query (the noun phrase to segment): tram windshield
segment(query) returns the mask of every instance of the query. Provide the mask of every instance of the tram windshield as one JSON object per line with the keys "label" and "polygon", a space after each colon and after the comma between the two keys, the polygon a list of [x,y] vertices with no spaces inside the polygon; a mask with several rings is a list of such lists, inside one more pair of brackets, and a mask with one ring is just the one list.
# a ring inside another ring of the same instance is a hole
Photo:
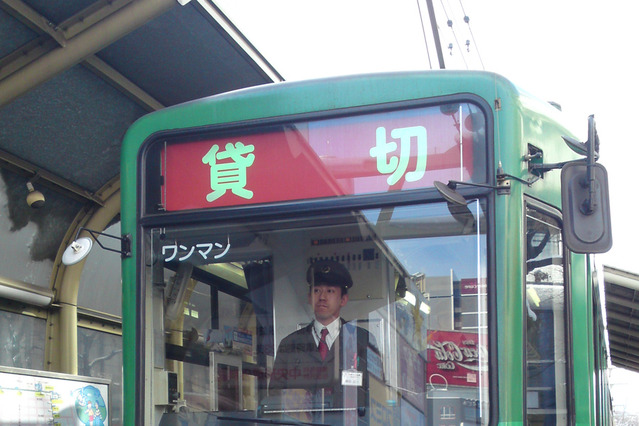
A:
{"label": "tram windshield", "polygon": [[465,211],[451,213],[445,203],[422,204],[264,220],[148,228],[144,237],[149,254],[145,272],[146,289],[153,292],[151,313],[154,353],[145,355],[155,377],[164,374],[169,387],[169,399],[155,406],[156,419],[190,418],[203,425],[222,420],[248,422],[252,419],[320,424],[488,424],[487,286],[485,204],[474,200]]}

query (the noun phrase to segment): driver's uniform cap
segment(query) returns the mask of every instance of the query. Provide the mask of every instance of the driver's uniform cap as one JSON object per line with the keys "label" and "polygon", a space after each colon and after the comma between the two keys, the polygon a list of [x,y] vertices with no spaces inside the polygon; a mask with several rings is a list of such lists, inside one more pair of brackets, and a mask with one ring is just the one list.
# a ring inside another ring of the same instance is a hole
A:
{"label": "driver's uniform cap", "polygon": [[346,267],[342,264],[336,261],[330,260],[321,260],[311,264],[307,271],[306,278],[309,285],[321,285],[321,284],[339,287],[348,290],[353,284],[352,278]]}

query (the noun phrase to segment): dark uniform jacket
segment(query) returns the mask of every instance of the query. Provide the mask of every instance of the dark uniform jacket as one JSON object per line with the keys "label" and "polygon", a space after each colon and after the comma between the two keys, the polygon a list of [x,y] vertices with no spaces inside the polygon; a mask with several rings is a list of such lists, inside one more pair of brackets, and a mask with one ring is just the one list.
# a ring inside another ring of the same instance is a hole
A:
{"label": "dark uniform jacket", "polygon": [[[313,336],[313,323],[289,335],[283,339],[278,348],[269,385],[269,395],[280,395],[282,390],[306,390],[308,397],[306,403],[315,408],[324,408],[337,409],[342,408],[359,409],[360,417],[368,404],[368,385],[367,352],[371,343],[368,331],[342,320],[342,324],[339,335],[331,347],[323,362]],[[357,371],[362,373],[362,386],[342,386],[343,370]]]}

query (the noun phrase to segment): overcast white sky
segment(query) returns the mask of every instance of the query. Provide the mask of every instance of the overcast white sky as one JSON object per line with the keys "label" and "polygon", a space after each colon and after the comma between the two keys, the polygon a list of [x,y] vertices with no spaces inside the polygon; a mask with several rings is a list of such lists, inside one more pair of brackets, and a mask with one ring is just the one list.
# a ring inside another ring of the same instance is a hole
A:
{"label": "overcast white sky", "polygon": [[[533,2],[506,0],[434,0],[447,69],[484,69],[499,73],[541,98],[558,102],[574,124],[578,134],[585,141],[588,115],[595,114],[601,143],[601,162],[609,171],[613,226],[613,250],[600,258],[605,264],[638,273],[636,231],[633,225],[635,202],[629,180],[639,154],[639,142],[633,130],[637,116],[632,106],[639,93],[635,77],[638,60],[636,52],[639,43],[636,27],[639,5],[621,0],[600,1],[588,0],[540,0]],[[288,81],[343,74],[436,68],[438,64],[424,0],[327,0],[320,2],[304,0],[220,0],[215,1],[257,48]],[[421,7],[429,48],[426,48],[419,12]],[[464,22],[464,14],[470,18],[470,26]],[[452,30],[446,23],[450,19],[453,23]],[[451,42],[453,46],[452,53],[447,47]],[[466,40],[471,43],[467,51]]]}

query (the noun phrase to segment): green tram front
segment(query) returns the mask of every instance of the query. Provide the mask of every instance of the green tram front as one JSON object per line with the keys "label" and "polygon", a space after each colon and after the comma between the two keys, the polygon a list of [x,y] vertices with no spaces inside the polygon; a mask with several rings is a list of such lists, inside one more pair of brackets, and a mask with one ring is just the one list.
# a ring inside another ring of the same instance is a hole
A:
{"label": "green tram front", "polygon": [[[481,425],[502,419],[540,424],[565,424],[578,415],[574,402],[576,372],[590,367],[572,364],[567,268],[569,257],[562,244],[558,179],[549,173],[537,186],[496,180],[496,158],[507,171],[522,176],[523,139],[495,144],[495,130],[510,134],[524,129],[533,112],[523,108],[515,88],[489,74],[442,74],[375,76],[270,86],[214,97],[154,113],[135,124],[126,136],[123,161],[122,231],[133,235],[134,257],[124,260],[125,397],[128,420],[140,424],[250,424]],[[550,138],[562,130],[551,118],[552,108],[538,105],[534,119],[545,117],[538,145],[548,156],[575,156]],[[433,185],[452,180],[485,186],[459,185],[465,205],[452,205]],[[501,110],[495,111],[494,91],[501,92]],[[327,327],[328,344],[319,332]]]}

